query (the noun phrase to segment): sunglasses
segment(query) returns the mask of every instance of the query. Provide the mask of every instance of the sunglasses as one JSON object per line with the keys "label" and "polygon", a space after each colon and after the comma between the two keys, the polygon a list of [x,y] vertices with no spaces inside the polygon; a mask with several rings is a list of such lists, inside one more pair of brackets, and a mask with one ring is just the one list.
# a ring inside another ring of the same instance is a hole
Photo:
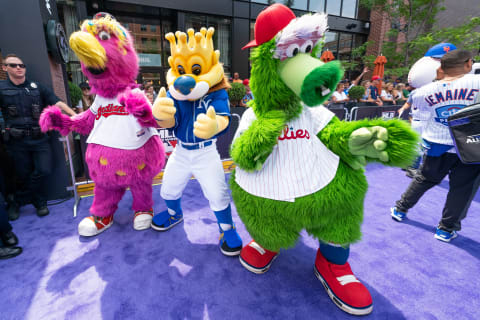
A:
{"label": "sunglasses", "polygon": [[8,63],[3,65],[13,68],[17,68],[18,67],[24,69],[22,68],[26,68],[26,65],[24,64]]}

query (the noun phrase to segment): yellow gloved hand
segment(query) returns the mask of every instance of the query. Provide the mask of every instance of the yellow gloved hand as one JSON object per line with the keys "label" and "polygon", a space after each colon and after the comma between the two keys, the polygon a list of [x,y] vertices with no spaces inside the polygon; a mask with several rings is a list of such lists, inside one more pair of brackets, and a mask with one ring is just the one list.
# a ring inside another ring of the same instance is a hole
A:
{"label": "yellow gloved hand", "polygon": [[174,106],[174,102],[172,98],[167,98],[166,91],[164,87],[162,87],[153,105],[153,115],[157,121],[173,120],[176,112],[176,108]]}
{"label": "yellow gloved hand", "polygon": [[219,129],[217,118],[214,108],[211,105],[208,109],[206,114],[203,113],[198,115],[196,120],[194,124],[194,132],[193,130],[194,135],[202,139],[209,139],[217,133],[218,133]]}

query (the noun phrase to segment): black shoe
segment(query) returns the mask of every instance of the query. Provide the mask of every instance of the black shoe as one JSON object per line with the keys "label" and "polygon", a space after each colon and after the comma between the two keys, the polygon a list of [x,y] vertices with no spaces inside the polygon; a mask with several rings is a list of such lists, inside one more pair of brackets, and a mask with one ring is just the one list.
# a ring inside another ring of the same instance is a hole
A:
{"label": "black shoe", "polygon": [[412,178],[417,174],[417,170],[419,169],[411,168],[407,168],[406,172],[406,176],[410,178]]}
{"label": "black shoe", "polygon": [[12,247],[18,244],[18,239],[16,235],[11,231],[8,231],[8,232],[0,234],[0,237],[5,247]]}
{"label": "black shoe", "polygon": [[22,253],[22,248],[20,247],[0,247],[0,259],[8,259],[17,256]]}
{"label": "black shoe", "polygon": [[47,206],[43,206],[38,208],[37,209],[37,214],[40,218],[41,217],[45,216],[49,214],[49,210]]}
{"label": "black shoe", "polygon": [[18,219],[19,217],[19,205],[15,203],[10,203],[7,210],[8,212],[8,217],[10,221],[13,221]]}

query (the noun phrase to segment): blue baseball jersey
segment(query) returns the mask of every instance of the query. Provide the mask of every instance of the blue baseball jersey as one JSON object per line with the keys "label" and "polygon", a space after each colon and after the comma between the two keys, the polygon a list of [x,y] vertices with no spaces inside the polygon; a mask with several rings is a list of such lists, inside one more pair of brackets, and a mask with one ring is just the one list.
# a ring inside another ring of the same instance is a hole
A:
{"label": "blue baseball jersey", "polygon": [[[197,137],[193,134],[194,124],[198,115],[202,113],[206,113],[209,107],[213,106],[217,115],[226,116],[231,117],[229,103],[229,98],[226,89],[222,89],[210,93],[198,100],[193,101],[183,100],[177,100],[171,96],[169,92],[167,94],[168,97],[174,100],[174,105],[176,109],[175,118],[175,126],[171,129],[179,140],[185,143],[195,143],[203,141],[205,140]],[[229,126],[225,130],[214,136],[211,139],[215,138],[228,130]]]}
{"label": "blue baseball jersey", "polygon": [[447,121],[448,117],[465,107],[474,103],[476,97],[480,90],[480,77],[473,75],[466,75],[461,78],[450,82],[438,81],[424,86],[416,90],[412,103],[421,112],[425,112],[428,114],[426,126],[421,137],[436,144],[454,145],[450,134]]}

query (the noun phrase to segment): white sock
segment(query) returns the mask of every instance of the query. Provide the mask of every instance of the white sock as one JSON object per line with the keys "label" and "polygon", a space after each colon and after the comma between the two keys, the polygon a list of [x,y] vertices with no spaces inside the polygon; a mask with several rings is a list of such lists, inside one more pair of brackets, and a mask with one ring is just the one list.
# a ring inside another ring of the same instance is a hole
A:
{"label": "white sock", "polygon": [[219,223],[220,227],[223,231],[227,231],[231,229],[233,227],[231,226],[233,225],[229,224],[220,223],[220,225]]}

